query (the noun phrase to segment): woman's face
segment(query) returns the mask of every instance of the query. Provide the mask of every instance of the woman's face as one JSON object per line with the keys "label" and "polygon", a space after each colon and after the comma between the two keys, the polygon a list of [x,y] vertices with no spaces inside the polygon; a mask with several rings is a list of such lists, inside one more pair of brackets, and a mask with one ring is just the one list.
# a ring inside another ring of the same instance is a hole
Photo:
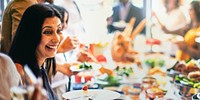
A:
{"label": "woman's face", "polygon": [[168,7],[170,10],[175,8],[175,0],[169,0],[168,3]]}
{"label": "woman's face", "polygon": [[36,50],[36,55],[38,59],[38,60],[42,61],[46,59],[47,58],[49,58],[54,57],[57,52],[58,47],[63,39],[63,36],[61,31],[62,29],[62,27],[60,19],[57,17],[50,17],[45,19],[43,24],[42,27],[41,40]]}
{"label": "woman's face", "polygon": [[63,29],[66,29],[67,27],[67,23],[68,15],[65,11],[64,16],[64,18]]}
{"label": "woman's face", "polygon": [[195,11],[194,10],[192,6],[190,6],[189,10],[189,14],[192,21],[195,21],[196,19]]}

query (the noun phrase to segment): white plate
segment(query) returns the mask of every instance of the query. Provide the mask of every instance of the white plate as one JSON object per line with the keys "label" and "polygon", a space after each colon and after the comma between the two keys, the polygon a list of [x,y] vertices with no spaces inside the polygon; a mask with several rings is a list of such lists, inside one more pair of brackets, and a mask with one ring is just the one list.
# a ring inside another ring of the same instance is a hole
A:
{"label": "white plate", "polygon": [[[96,89],[92,89],[87,91],[89,92],[86,94],[84,94],[83,90],[78,90],[67,92],[62,95],[62,97],[66,99],[77,100],[81,100],[85,99],[88,100],[88,97],[91,97],[91,99],[98,100],[107,100],[116,99],[120,97],[120,94],[116,92],[108,90]],[[84,96],[87,96],[87,98],[84,98]]]}
{"label": "white plate", "polygon": [[80,72],[84,70],[84,68],[79,68],[79,65],[73,65],[75,66],[71,66],[70,69],[72,72]]}
{"label": "white plate", "polygon": [[124,21],[120,21],[118,22],[114,22],[113,25],[114,27],[121,28],[125,28],[126,27],[128,23],[127,23]]}
{"label": "white plate", "polygon": [[102,66],[102,65],[97,63],[91,62],[93,63],[87,63],[87,64],[92,66],[92,69],[88,69],[80,68],[79,69],[80,65],[74,65],[70,67],[70,70],[74,72],[80,72],[84,70],[99,70]]}

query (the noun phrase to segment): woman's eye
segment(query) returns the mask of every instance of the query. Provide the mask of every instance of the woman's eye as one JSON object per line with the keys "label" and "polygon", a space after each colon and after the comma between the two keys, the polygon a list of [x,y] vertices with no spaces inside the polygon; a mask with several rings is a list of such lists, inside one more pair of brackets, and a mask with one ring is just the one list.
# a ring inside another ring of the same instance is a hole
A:
{"label": "woman's eye", "polygon": [[52,34],[52,31],[45,31],[42,33],[47,34]]}

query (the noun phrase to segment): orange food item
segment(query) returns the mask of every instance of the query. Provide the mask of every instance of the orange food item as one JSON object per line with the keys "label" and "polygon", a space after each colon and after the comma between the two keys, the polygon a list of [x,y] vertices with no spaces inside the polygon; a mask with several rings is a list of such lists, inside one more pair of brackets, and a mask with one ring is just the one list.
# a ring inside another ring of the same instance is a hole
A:
{"label": "orange food item", "polygon": [[103,67],[102,66],[99,70],[102,74],[107,73],[108,75],[112,75],[113,73],[114,72],[110,69]]}

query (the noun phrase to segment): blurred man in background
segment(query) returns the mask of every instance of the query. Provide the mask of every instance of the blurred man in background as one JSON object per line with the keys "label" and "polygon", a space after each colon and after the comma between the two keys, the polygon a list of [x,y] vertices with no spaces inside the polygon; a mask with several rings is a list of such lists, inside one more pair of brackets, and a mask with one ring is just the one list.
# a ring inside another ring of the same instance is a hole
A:
{"label": "blurred man in background", "polygon": [[[144,13],[143,15],[143,11],[142,9],[135,6],[134,6],[130,0],[119,0],[119,4],[117,6],[113,7],[113,14],[112,16],[108,18],[108,30],[110,33],[116,31],[116,30],[123,31],[125,27],[125,24],[123,23],[128,23],[132,17],[135,17],[136,18],[136,22],[135,23],[134,28],[138,25],[141,20],[145,18]],[[143,33],[146,31],[143,29],[142,33]],[[118,25],[115,24],[119,23],[118,24]],[[122,25],[119,25],[120,24]]]}

